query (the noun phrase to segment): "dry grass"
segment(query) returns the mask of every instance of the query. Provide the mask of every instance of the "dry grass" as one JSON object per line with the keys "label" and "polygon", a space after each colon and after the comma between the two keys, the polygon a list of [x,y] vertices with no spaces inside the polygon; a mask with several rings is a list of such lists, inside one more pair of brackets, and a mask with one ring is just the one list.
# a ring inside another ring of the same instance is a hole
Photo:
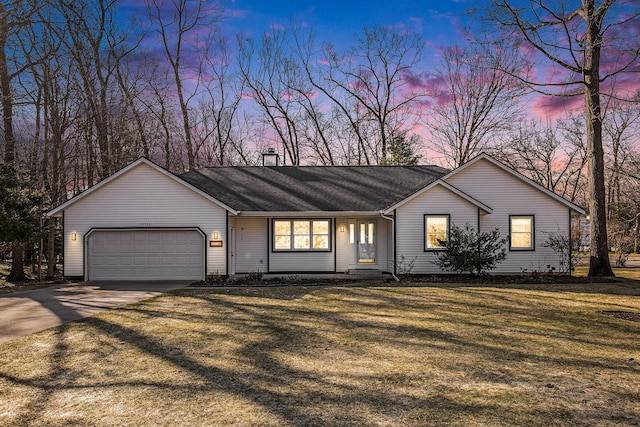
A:
{"label": "dry grass", "polygon": [[629,281],[609,284],[481,287],[442,284],[422,287],[302,287],[205,290],[190,288],[0,345],[0,426],[150,426],[253,425],[264,426],[377,425],[381,426],[418,425],[640,425],[640,323],[600,315],[601,310],[640,311],[640,282]]}

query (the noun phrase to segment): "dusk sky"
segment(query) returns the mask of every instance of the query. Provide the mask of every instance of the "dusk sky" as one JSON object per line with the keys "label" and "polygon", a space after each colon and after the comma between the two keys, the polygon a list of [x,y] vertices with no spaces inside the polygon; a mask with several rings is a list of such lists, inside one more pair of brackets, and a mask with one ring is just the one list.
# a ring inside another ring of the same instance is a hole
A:
{"label": "dusk sky", "polygon": [[[473,22],[471,17],[466,14],[467,10],[484,2],[473,0],[443,1],[421,0],[315,0],[220,0],[212,4],[220,4],[222,8],[222,20],[216,24],[228,38],[234,47],[236,35],[259,38],[264,32],[288,29],[292,24],[315,32],[317,41],[333,43],[338,50],[354,45],[356,36],[361,34],[364,26],[385,26],[420,35],[425,42],[422,63],[414,70],[415,84],[424,86],[433,92],[433,87],[437,87],[438,78],[434,74],[440,61],[441,49],[455,44],[466,45],[465,32]],[[566,97],[535,95],[530,95],[524,103],[528,112],[527,117],[543,121],[548,119],[563,118],[569,113],[579,112],[583,107],[583,96]],[[535,68],[538,81],[552,80],[556,82],[570,79],[566,70],[555,66],[532,50],[527,54],[529,59],[541,59]],[[138,17],[144,27],[148,21],[145,0],[134,0],[120,4],[121,18]],[[623,88],[629,93],[635,92],[639,86],[637,75],[628,74],[617,78],[617,89]],[[151,54],[156,50],[159,57],[164,56],[157,33],[152,31],[147,34],[145,46]],[[619,55],[615,50],[613,55],[603,54],[603,71],[607,70],[608,64],[616,65]],[[441,94],[425,102],[448,102],[447,94]],[[158,0],[168,10],[172,8],[170,0]],[[637,18],[630,32],[640,34]],[[188,62],[188,53],[182,63]],[[572,93],[579,93],[579,88]]]}
{"label": "dusk sky", "polygon": [[[216,3],[223,7],[223,18],[219,25],[230,39],[234,39],[236,35],[242,34],[248,37],[259,37],[263,32],[290,27],[291,23],[314,30],[319,40],[333,42],[338,48],[352,44],[357,33],[361,33],[364,26],[388,26],[420,34],[425,40],[425,57],[432,62],[439,46],[460,42],[463,26],[465,9],[471,6],[471,2],[463,0],[457,1],[445,0],[438,2],[427,0],[402,0],[394,1],[372,0],[315,0],[221,0]],[[134,0],[120,5],[120,20],[127,21],[133,17],[140,19],[143,27],[147,24],[145,0]],[[165,0],[165,5],[169,6],[171,2]]]}
{"label": "dusk sky", "polygon": [[321,39],[328,39],[338,44],[342,42],[348,43],[365,25],[388,25],[419,33],[424,37],[428,44],[450,43],[458,38],[461,16],[468,5],[465,1],[440,1],[403,0],[395,1],[371,0],[327,0],[319,1],[303,0],[299,1],[281,0],[266,1],[262,0],[224,0],[223,4],[226,10],[225,27],[232,31],[253,35],[257,35],[273,26],[287,26],[292,19],[299,25],[307,25],[317,30]]}

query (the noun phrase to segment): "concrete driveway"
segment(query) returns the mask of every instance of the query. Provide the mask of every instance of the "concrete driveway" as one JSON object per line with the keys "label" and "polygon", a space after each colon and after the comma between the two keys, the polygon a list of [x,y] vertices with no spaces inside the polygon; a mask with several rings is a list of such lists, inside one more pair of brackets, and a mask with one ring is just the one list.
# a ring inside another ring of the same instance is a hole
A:
{"label": "concrete driveway", "polygon": [[161,281],[135,282],[115,281],[113,282],[88,282],[0,295],[0,343],[24,336],[72,321],[84,318],[103,311],[137,302],[141,300],[153,297],[172,290],[183,288],[189,285],[190,281]]}

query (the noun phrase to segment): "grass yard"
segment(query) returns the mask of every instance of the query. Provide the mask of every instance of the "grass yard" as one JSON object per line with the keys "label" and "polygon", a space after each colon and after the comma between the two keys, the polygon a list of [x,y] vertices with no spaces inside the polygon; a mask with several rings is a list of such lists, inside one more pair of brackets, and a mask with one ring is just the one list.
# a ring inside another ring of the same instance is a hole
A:
{"label": "grass yard", "polygon": [[627,280],[609,284],[569,285],[501,285],[486,287],[438,284],[415,287],[307,287],[183,290],[0,345],[0,426],[321,426],[530,425],[640,425],[640,322],[606,316],[599,311],[640,312],[640,282]]}

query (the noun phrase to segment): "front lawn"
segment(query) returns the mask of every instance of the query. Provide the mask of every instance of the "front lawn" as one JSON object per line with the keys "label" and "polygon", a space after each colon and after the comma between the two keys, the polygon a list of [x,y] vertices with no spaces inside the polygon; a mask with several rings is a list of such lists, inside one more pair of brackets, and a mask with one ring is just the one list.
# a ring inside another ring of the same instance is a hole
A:
{"label": "front lawn", "polygon": [[607,284],[470,286],[441,283],[416,287],[281,287],[230,289],[186,289],[0,345],[0,425],[29,426],[213,426],[240,425],[278,426],[369,425],[389,426],[460,425],[637,425],[640,421],[640,322],[606,315],[602,311],[640,312],[640,281],[623,281]]}

